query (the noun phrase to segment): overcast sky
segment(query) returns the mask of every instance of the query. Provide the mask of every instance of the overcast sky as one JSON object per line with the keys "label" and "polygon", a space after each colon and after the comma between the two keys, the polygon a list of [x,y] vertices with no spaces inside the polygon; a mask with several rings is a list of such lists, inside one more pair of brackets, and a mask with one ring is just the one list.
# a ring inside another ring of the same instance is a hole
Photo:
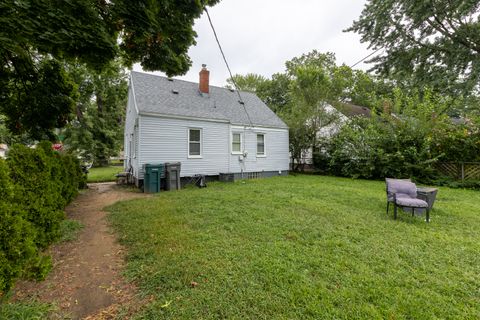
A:
{"label": "overcast sky", "polygon": [[[286,0],[224,0],[208,10],[233,74],[257,73],[269,77],[274,73],[284,71],[285,61],[316,49],[321,52],[334,52],[338,63],[353,64],[371,52],[367,48],[367,44],[361,44],[358,34],[341,32],[358,19],[366,0],[338,0],[334,1],[320,0],[302,0],[298,1]],[[224,86],[229,76],[205,13],[201,18],[196,20],[194,28],[198,34],[196,46],[190,48],[189,55],[194,63],[187,74],[178,78],[198,83],[198,74],[204,62],[210,71],[210,85]],[[368,69],[368,65],[360,64],[355,68]],[[142,71],[141,65],[135,65],[133,70]]]}

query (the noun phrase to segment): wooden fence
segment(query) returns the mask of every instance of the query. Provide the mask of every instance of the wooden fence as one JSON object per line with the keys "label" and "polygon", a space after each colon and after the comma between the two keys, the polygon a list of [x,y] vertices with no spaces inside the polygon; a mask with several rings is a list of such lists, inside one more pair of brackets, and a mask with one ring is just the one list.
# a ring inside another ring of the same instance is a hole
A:
{"label": "wooden fence", "polygon": [[480,162],[442,162],[435,164],[435,168],[441,173],[449,177],[459,180],[463,181],[468,180],[480,180]]}

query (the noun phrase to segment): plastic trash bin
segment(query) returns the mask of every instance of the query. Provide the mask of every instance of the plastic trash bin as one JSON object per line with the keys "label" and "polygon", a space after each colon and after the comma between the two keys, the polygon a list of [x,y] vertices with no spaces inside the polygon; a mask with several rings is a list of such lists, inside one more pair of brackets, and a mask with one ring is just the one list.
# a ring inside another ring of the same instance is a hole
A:
{"label": "plastic trash bin", "polygon": [[164,164],[144,164],[144,193],[156,193],[160,192],[161,178],[164,177]]}
{"label": "plastic trash bin", "polygon": [[177,190],[181,189],[181,183],[180,176],[181,168],[181,164],[180,162],[176,162],[174,163],[165,163],[166,181],[166,182],[165,186],[166,190]]}

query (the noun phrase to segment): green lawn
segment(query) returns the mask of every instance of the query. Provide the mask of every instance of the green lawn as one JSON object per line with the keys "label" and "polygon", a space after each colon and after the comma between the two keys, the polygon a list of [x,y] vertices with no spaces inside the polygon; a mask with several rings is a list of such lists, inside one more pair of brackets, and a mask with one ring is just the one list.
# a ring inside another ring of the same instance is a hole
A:
{"label": "green lawn", "polygon": [[111,222],[129,251],[126,276],[137,282],[142,294],[154,296],[153,301],[142,309],[137,319],[219,319],[480,319],[480,192],[441,188],[429,224],[421,218],[402,214],[396,222],[392,216],[386,216],[384,183],[319,176],[288,176],[228,184],[211,182],[206,189],[189,189],[176,192],[162,192],[156,197],[119,203],[109,208]]}
{"label": "green lawn", "polygon": [[28,302],[4,303],[0,303],[0,319],[5,320],[39,320],[48,319],[49,316],[52,315],[55,309],[54,306],[38,302],[32,300]]}
{"label": "green lawn", "polygon": [[117,166],[109,166],[107,167],[95,167],[90,169],[87,178],[87,182],[91,183],[92,182],[104,182],[115,181],[116,179],[115,174],[119,173],[124,171],[123,167]]}

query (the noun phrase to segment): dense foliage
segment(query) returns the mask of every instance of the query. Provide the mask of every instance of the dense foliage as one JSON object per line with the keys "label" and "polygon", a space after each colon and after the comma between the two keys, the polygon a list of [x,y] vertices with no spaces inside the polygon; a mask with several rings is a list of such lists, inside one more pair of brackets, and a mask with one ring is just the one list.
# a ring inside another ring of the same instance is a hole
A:
{"label": "dense foliage", "polygon": [[357,118],[344,125],[338,134],[332,137],[324,152],[318,153],[315,158],[315,163],[317,167],[337,175],[368,178],[405,177],[427,180],[436,178],[438,174],[433,165],[439,161],[480,161],[480,132],[477,119],[472,117],[459,124],[453,122],[451,118],[445,115],[439,115],[437,110],[441,110],[448,101],[428,91],[420,99],[419,95],[404,95],[400,90],[396,90],[390,112],[386,112],[379,115],[374,114],[371,118]]}
{"label": "dense foliage", "polygon": [[345,65],[337,65],[334,53],[323,53],[313,50],[313,51],[287,61],[285,72],[274,74],[270,80],[256,74],[237,75],[227,81],[230,86],[235,82],[241,90],[254,92],[275,112],[284,120],[289,127],[290,151],[294,165],[293,170],[301,170],[303,166],[303,159],[308,151],[321,149],[321,136],[319,132],[333,130],[342,115],[330,106],[346,102],[368,107],[373,107],[381,103],[391,92],[389,84],[375,78],[362,71],[352,69]]}
{"label": "dense foliage", "polygon": [[75,119],[67,125],[65,143],[69,149],[78,150],[84,161],[91,162],[96,166],[107,165],[110,157],[117,155],[122,147],[123,137],[123,123],[128,89],[127,76],[121,64],[116,61],[108,64],[100,73],[92,72],[82,65],[78,64],[68,66],[69,72],[79,88],[80,96],[75,107]]}
{"label": "dense foliage", "polygon": [[267,82],[267,79],[261,75],[252,73],[249,73],[245,75],[241,75],[237,74],[232,77],[227,79],[227,88],[232,89],[237,89],[243,91],[251,92],[255,93],[262,86]]}
{"label": "dense foliage", "polygon": [[43,142],[34,149],[21,145],[15,145],[10,149],[8,160],[0,160],[0,292],[8,290],[18,276],[23,276],[41,279],[46,275],[51,263],[50,258],[39,253],[59,236],[60,223],[64,218],[63,208],[75,197],[84,178],[77,159],[73,155],[54,152],[50,143]]}
{"label": "dense foliage", "polygon": [[27,134],[34,139],[53,139],[52,129],[59,127],[63,127],[71,118],[77,93],[76,87],[65,72],[61,64],[56,60],[37,55],[33,58],[21,57],[12,58],[12,61],[0,67],[0,112],[6,116],[5,123],[10,132],[17,135],[22,134]]}
{"label": "dense foliage", "polygon": [[22,271],[25,266],[37,253],[37,249],[34,242],[35,236],[35,231],[33,227],[25,218],[25,212],[23,208],[14,202],[14,186],[9,175],[9,170],[7,165],[4,160],[0,159],[0,292],[10,288],[14,280]]}
{"label": "dense foliage", "polygon": [[14,134],[28,134],[35,140],[47,139],[53,141],[52,128],[62,128],[72,117],[73,107],[78,98],[77,89],[71,78],[65,71],[65,63],[78,63],[85,64],[92,70],[99,72],[116,58],[121,58],[129,66],[138,62],[146,70],[158,70],[166,72],[169,76],[186,73],[191,65],[191,61],[187,53],[190,46],[195,44],[196,33],[193,29],[194,19],[201,15],[206,6],[213,5],[219,0],[202,0],[196,1],[180,0],[128,1],[124,0],[102,1],[78,0],[54,1],[40,0],[0,1],[0,22],[2,26],[0,30],[0,113],[7,117],[7,126]]}
{"label": "dense foliage", "polygon": [[362,42],[369,42],[371,48],[385,50],[371,60],[375,64],[373,69],[385,77],[399,80],[408,83],[410,87],[422,88],[427,87],[433,88],[437,92],[454,96],[477,94],[479,89],[480,63],[478,56],[480,52],[480,24],[479,15],[480,5],[479,1],[450,0],[424,1],[397,0],[368,0],[359,19],[347,30],[356,32],[362,36]]}

